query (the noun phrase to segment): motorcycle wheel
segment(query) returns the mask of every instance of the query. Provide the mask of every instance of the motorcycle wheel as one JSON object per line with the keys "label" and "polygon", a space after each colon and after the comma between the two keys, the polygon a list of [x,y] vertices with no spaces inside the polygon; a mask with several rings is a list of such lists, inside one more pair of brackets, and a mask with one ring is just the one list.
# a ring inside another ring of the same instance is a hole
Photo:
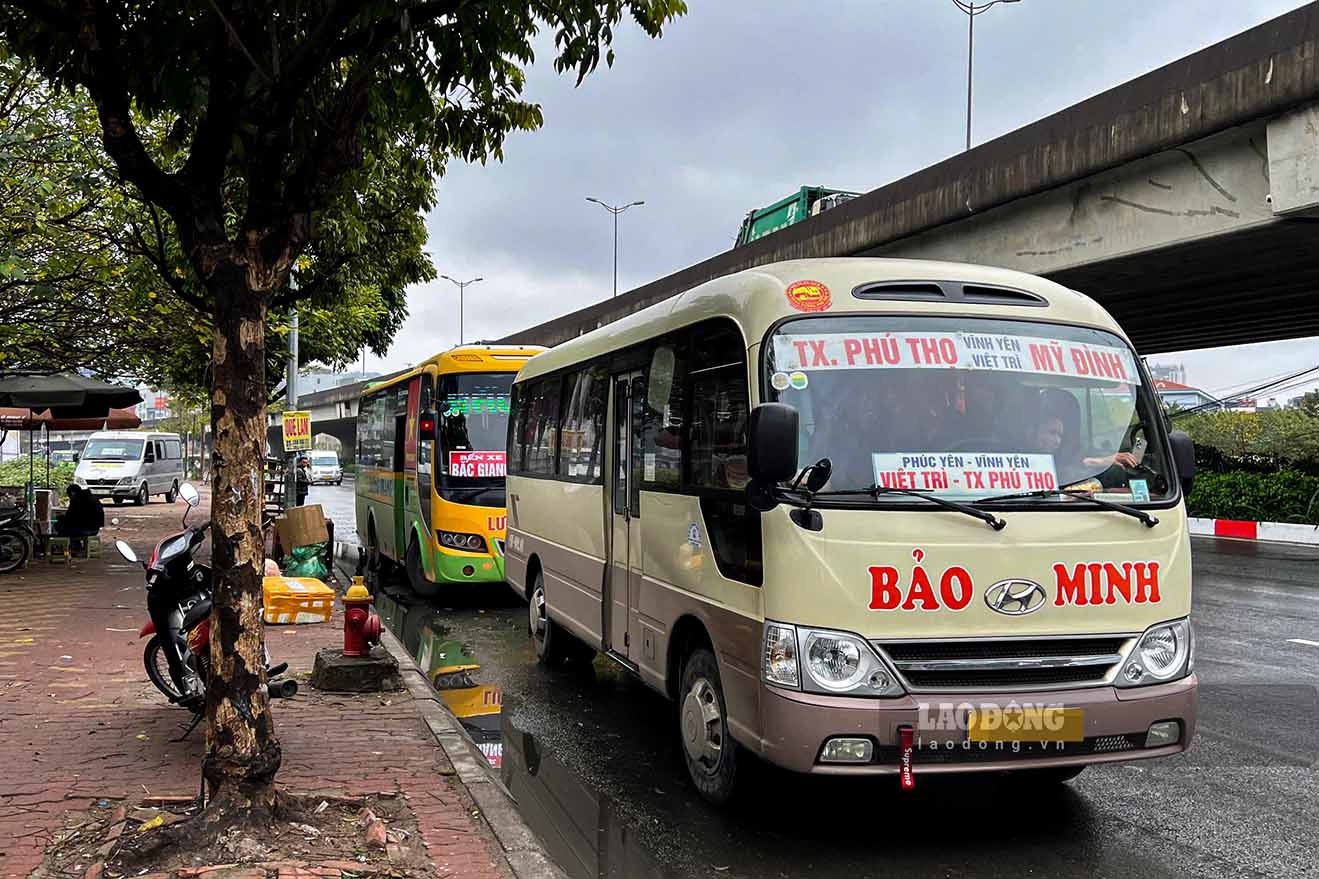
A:
{"label": "motorcycle wheel", "polygon": [[173,701],[180,699],[181,695],[178,689],[174,684],[169,671],[168,661],[163,649],[163,645],[158,635],[152,637],[147,644],[144,651],[144,666],[149,679],[158,690]]}
{"label": "motorcycle wheel", "polygon": [[18,569],[26,562],[31,550],[29,542],[22,533],[16,530],[5,530],[0,532],[0,573],[8,573]]}

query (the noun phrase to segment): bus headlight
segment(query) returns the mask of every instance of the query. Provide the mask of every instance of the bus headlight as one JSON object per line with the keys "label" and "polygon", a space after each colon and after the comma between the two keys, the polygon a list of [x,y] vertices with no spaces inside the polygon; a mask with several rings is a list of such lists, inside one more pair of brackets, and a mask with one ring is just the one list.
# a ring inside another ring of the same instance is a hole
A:
{"label": "bus headlight", "polygon": [[460,533],[436,530],[437,536],[442,546],[469,552],[488,552],[485,538],[481,534]]}
{"label": "bus headlight", "polygon": [[1182,619],[1173,622],[1158,624],[1147,629],[1129,655],[1114,684],[1118,686],[1129,687],[1170,681],[1189,674],[1192,633],[1189,619]]}
{"label": "bus headlight", "polygon": [[766,683],[818,693],[861,696],[899,696],[904,692],[896,677],[864,639],[850,633],[811,629],[768,621],[765,625],[762,673]]}
{"label": "bus headlight", "polygon": [[853,634],[828,630],[815,630],[798,627],[798,635],[802,653],[805,658],[803,689],[815,692],[864,696],[901,696],[904,691],[894,675],[865,640]]}

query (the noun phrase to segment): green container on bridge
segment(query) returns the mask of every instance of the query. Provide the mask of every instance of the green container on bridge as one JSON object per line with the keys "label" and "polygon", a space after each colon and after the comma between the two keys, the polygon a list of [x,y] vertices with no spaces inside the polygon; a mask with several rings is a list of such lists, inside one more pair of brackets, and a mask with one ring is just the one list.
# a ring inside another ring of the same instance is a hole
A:
{"label": "green container on bridge", "polygon": [[768,206],[748,213],[743,222],[735,246],[746,244],[856,197],[857,193],[820,187],[803,186],[795,193]]}

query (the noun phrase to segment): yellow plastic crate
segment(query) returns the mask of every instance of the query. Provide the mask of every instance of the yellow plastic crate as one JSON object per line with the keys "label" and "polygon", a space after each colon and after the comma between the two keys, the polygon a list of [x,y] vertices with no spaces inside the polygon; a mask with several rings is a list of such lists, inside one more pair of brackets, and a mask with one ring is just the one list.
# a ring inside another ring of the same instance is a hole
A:
{"label": "yellow plastic crate", "polygon": [[297,578],[278,576],[263,577],[264,606],[263,611],[264,622],[268,624],[296,624],[328,622],[333,612],[335,597],[334,591],[320,580],[313,578]]}

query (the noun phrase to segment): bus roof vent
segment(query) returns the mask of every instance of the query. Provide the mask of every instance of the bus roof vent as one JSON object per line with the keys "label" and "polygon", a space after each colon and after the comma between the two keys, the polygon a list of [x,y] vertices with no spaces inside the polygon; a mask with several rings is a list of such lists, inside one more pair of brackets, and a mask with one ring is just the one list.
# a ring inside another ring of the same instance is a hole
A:
{"label": "bus roof vent", "polygon": [[1004,305],[1047,306],[1047,300],[1037,294],[1013,288],[943,281],[899,281],[895,282],[880,282],[860,285],[853,290],[853,296],[858,299],[875,300],[965,302],[973,304]]}
{"label": "bus roof vent", "polygon": [[943,301],[956,297],[949,296],[944,286],[935,282],[883,282],[861,285],[853,290],[853,297],[860,299],[872,300]]}
{"label": "bus roof vent", "polygon": [[1049,305],[1047,300],[1042,296],[1022,290],[1011,288],[967,284],[962,286],[963,301],[985,304],[1020,305],[1041,307]]}

